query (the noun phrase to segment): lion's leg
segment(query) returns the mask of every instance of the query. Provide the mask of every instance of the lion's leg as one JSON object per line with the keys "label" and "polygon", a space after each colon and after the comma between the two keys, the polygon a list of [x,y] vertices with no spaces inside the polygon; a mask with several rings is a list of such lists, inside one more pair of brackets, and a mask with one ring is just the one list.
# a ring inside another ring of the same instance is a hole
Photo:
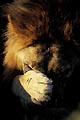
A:
{"label": "lion's leg", "polygon": [[[31,101],[30,100],[29,98],[31,97],[32,102],[37,103],[35,104],[40,104],[40,102],[45,102],[49,100],[50,98],[50,96],[52,92],[52,80],[51,80],[45,75],[39,71],[32,69],[32,68],[27,62],[26,57],[27,53],[26,55],[26,49],[25,49],[19,53],[18,56],[18,63],[22,63],[19,65],[23,65],[21,67],[23,71],[23,75],[20,75],[16,77],[13,81],[12,89],[14,93],[18,96],[19,96],[25,100],[27,101]],[[28,93],[29,95],[26,94]]]}
{"label": "lion's leg", "polygon": [[13,93],[17,96],[21,98],[20,99],[22,102],[29,103],[31,102],[31,99],[29,95],[25,90],[21,84],[20,79],[21,81],[21,76],[23,75],[18,75],[20,76],[16,76],[13,81],[12,88]]}
{"label": "lion's leg", "polygon": [[[22,86],[20,81],[23,81],[22,76],[24,76],[24,74],[30,70],[31,70],[31,69],[27,63],[26,59],[25,61],[24,58],[24,57],[26,53],[24,50],[21,50],[21,51],[17,53],[17,65],[19,70],[23,71],[23,74],[21,75],[17,75],[13,80],[12,87],[12,91],[16,96],[20,97],[20,99],[24,104],[24,102],[27,103],[31,103],[31,101],[30,94],[29,96],[27,89],[26,92],[23,86]],[[26,78],[27,80],[27,75]]]}
{"label": "lion's leg", "polygon": [[[28,102],[32,101],[33,103],[40,104],[40,102],[47,102],[50,98],[50,97],[52,90],[52,86],[53,88],[52,84],[52,80],[50,80],[47,76],[42,73],[38,71],[35,71],[31,70],[27,72],[23,75],[20,75],[15,78],[13,82],[12,89],[15,94],[20,97],[24,100]],[[31,101],[30,99],[31,96]]]}

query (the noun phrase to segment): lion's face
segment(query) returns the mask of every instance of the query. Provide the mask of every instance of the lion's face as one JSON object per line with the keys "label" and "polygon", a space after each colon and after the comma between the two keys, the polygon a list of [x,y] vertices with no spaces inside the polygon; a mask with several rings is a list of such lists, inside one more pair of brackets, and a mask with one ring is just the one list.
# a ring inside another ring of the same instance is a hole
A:
{"label": "lion's face", "polygon": [[[47,42],[44,38],[44,41],[40,39],[39,41],[35,41],[31,44],[25,48],[23,50],[19,51],[18,58],[19,56],[19,60],[22,59],[24,60],[24,72],[26,72],[30,70],[37,70],[42,73],[46,75],[49,79],[52,79],[53,83],[53,91],[52,100],[51,98],[52,102],[52,104],[54,100],[54,106],[56,102],[56,99],[62,101],[63,97],[63,93],[66,83],[70,81],[67,80],[70,80],[73,74],[74,70],[78,64],[79,63],[79,59],[74,50],[72,46],[73,45],[68,44],[68,43],[54,42],[55,41],[54,39],[50,39],[48,38],[49,41]],[[26,54],[24,56],[24,58],[20,58],[24,55],[22,54]],[[60,99],[57,98],[59,97]],[[36,76],[35,77],[36,79]]]}
{"label": "lion's face", "polygon": [[[34,70],[37,70],[45,74],[49,77],[53,79],[54,79],[54,76],[59,77],[71,77],[69,76],[73,74],[72,73],[75,67],[79,61],[79,60],[74,51],[68,44],[54,43],[50,40],[49,43],[45,42],[45,40],[43,41],[39,40],[41,41],[35,42],[27,47],[28,48],[23,49],[20,53],[20,57],[22,52],[22,55],[25,51],[24,61],[24,65],[25,64],[29,67]],[[68,48],[68,52],[67,50]]]}

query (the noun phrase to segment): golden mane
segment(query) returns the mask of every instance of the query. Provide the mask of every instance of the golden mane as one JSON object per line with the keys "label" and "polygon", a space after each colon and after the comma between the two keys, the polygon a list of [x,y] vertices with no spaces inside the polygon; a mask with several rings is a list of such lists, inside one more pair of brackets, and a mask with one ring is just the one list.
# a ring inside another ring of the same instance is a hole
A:
{"label": "golden mane", "polygon": [[[11,4],[8,4],[5,9],[6,9],[7,12],[6,12],[8,20],[7,28],[7,32],[5,34],[6,39],[7,37],[5,44],[5,48],[4,52],[5,56],[3,64],[5,66],[9,66],[7,70],[7,67],[6,68],[4,74],[6,73],[7,74],[11,72],[8,71],[10,67],[10,69],[19,69],[17,63],[17,55],[20,50],[23,49],[33,42],[33,41],[38,39],[38,37],[44,34],[48,33],[48,23],[49,19],[48,16],[48,12],[45,10],[44,9],[39,3],[35,4],[36,3],[29,1],[31,0],[25,1],[27,0],[22,1],[22,0],[21,1],[17,1],[16,3],[16,1]],[[16,5],[16,9],[15,7]]]}

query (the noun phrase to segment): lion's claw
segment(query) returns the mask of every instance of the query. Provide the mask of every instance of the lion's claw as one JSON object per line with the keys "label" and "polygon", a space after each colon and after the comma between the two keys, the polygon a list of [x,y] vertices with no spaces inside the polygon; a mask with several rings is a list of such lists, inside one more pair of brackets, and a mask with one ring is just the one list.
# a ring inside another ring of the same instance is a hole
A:
{"label": "lion's claw", "polygon": [[47,77],[47,76],[42,73],[38,71],[31,70],[27,72],[21,77],[20,82],[22,86],[25,90],[31,97],[32,101],[33,102],[37,104],[41,104],[39,103],[42,102],[49,101],[50,99],[50,94],[52,93],[52,89],[53,85],[52,84],[52,80]]}

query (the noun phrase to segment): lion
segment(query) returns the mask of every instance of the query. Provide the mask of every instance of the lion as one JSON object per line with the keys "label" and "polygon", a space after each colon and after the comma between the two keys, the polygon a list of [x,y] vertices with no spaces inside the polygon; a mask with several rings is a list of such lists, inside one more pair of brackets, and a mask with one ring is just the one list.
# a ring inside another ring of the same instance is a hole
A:
{"label": "lion", "polygon": [[[4,58],[3,62],[4,70],[3,76],[4,78],[4,82],[7,83],[7,86],[11,86],[10,88],[14,95],[19,97],[22,103],[48,106],[50,105],[54,107],[63,105],[64,97],[64,90],[68,81],[73,74],[76,67],[77,68],[79,64],[80,66],[80,59],[76,52],[80,49],[79,45],[79,41],[76,35],[75,30],[78,28],[74,28],[79,25],[80,25],[79,16],[79,15],[75,9],[75,11],[73,15],[73,11],[69,11],[67,8],[63,9],[62,8],[58,6],[57,11],[55,8],[55,1],[40,0],[34,1],[36,0],[16,0],[10,4],[7,4],[5,8],[6,15],[8,20],[7,28],[5,33],[4,54]],[[74,47],[75,49],[72,48]]]}

